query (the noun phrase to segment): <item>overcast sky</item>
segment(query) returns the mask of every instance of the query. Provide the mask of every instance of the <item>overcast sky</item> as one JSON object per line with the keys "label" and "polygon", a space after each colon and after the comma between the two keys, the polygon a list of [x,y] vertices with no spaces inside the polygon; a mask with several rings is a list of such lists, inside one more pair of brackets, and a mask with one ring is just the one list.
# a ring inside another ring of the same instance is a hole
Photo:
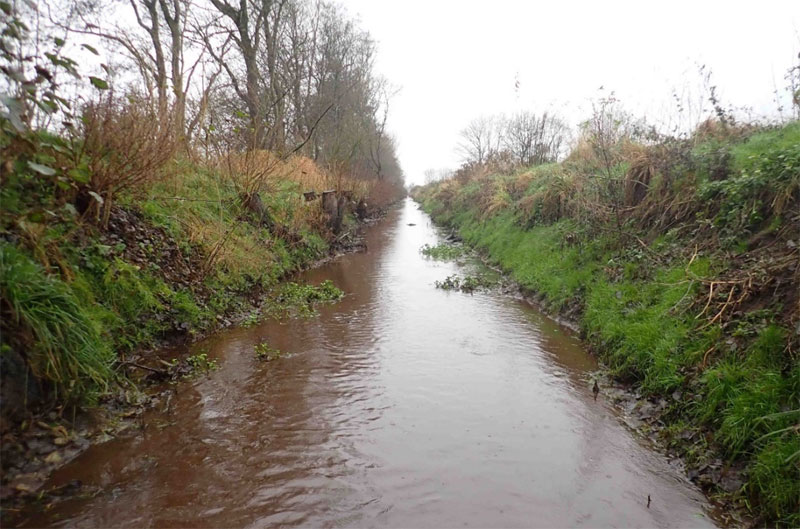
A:
{"label": "overcast sky", "polygon": [[574,125],[589,114],[590,100],[613,90],[631,111],[656,117],[664,115],[673,89],[696,102],[701,83],[697,65],[705,64],[713,70],[713,84],[717,85],[725,101],[737,106],[748,105],[763,113],[774,110],[774,86],[784,87],[783,74],[796,61],[800,47],[800,0],[749,2],[655,1],[619,1],[403,0],[341,0],[351,14],[356,15],[378,43],[377,70],[400,89],[391,104],[389,126],[398,141],[400,160],[409,183],[421,183],[424,169],[456,168],[460,159],[455,149],[459,131],[475,116],[526,109],[538,111],[556,109]]}

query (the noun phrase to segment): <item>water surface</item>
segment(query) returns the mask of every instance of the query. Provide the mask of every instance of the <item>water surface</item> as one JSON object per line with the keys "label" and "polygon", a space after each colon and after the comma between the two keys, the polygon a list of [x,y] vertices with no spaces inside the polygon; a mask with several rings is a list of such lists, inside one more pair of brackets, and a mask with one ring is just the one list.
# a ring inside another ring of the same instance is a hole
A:
{"label": "water surface", "polygon": [[[315,283],[329,278],[347,294],[339,304],[321,307],[318,318],[266,322],[260,326],[227,330],[193,347],[217,359],[220,369],[195,381],[180,385],[167,413],[149,413],[143,433],[95,446],[54,475],[50,487],[76,478],[99,491],[93,498],[69,500],[44,516],[28,519],[28,525],[50,524],[83,527],[270,527],[274,526],[369,527],[713,527],[703,496],[660,456],[630,433],[602,397],[594,402],[585,374],[597,366],[575,338],[525,303],[497,293],[466,294],[435,289],[432,283],[458,271],[458,264],[429,261],[418,252],[423,243],[436,244],[439,238],[428,217],[410,200],[367,234],[368,252],[346,256],[300,278]],[[290,354],[274,362],[256,360],[253,347],[263,341]]]}

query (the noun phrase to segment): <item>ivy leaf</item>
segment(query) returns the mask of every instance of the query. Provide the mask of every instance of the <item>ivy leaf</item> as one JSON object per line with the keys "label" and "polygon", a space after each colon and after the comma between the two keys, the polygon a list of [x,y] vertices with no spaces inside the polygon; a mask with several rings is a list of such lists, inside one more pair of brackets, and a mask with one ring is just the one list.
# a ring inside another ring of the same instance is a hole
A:
{"label": "ivy leaf", "polygon": [[97,89],[102,90],[107,90],[109,87],[108,83],[104,80],[96,77],[90,76],[89,79],[92,85],[96,87]]}
{"label": "ivy leaf", "polygon": [[84,43],[80,45],[82,46],[81,47],[89,51],[95,55],[99,55],[99,53],[97,50],[97,49],[90,45],[85,43]]}
{"label": "ivy leaf", "polygon": [[55,37],[54,40],[56,46],[59,47],[63,47],[65,43],[65,40],[61,38]]}
{"label": "ivy leaf", "polygon": [[56,174],[56,170],[50,167],[30,161],[28,161],[27,164],[29,168],[45,176],[52,176]]}

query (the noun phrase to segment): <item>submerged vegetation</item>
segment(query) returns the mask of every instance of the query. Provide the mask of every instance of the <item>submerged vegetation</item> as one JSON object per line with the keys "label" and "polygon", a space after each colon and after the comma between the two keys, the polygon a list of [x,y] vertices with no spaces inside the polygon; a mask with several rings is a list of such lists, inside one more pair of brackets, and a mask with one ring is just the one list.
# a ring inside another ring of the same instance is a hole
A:
{"label": "submerged vegetation", "polygon": [[270,292],[259,311],[251,313],[242,324],[249,327],[256,324],[264,318],[279,318],[288,316],[309,318],[317,315],[316,305],[336,302],[344,296],[344,292],[339,289],[329,280],[325,280],[318,285],[300,284],[293,282],[283,282]]}
{"label": "submerged vegetation", "polygon": [[196,372],[208,373],[215,370],[219,367],[216,361],[208,357],[207,353],[197,353],[199,354],[190,355],[186,360],[189,366]]}
{"label": "submerged vegetation", "polygon": [[[633,127],[623,130],[626,118],[607,105],[583,126],[579,140],[565,160],[532,166],[510,166],[502,156],[482,163],[471,161],[447,179],[412,189],[412,194],[437,221],[457,230],[462,239],[509,273],[526,290],[535,294],[544,306],[579,321],[583,334],[617,379],[633,384],[647,397],[665,404],[658,419],[668,426],[661,431],[668,444],[686,457],[692,477],[706,488],[740,501],[761,523],[798,526],[800,517],[800,238],[800,121],[774,125],[738,124],[723,112],[700,125],[692,134],[677,137],[637,133]],[[455,278],[446,285],[460,288]]]}

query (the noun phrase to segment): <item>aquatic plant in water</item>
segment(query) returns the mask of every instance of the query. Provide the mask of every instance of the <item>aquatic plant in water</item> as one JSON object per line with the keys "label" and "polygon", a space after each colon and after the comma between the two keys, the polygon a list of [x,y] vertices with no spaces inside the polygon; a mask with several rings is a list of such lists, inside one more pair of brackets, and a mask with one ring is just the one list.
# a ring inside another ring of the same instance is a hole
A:
{"label": "aquatic plant in water", "polygon": [[279,349],[271,347],[267,342],[261,342],[254,347],[256,359],[257,358],[260,360],[271,361],[279,359],[284,354]]}
{"label": "aquatic plant in water", "polygon": [[466,249],[462,245],[442,244],[433,246],[426,244],[420,248],[420,252],[425,256],[437,260],[455,260],[462,256],[466,253]]}

